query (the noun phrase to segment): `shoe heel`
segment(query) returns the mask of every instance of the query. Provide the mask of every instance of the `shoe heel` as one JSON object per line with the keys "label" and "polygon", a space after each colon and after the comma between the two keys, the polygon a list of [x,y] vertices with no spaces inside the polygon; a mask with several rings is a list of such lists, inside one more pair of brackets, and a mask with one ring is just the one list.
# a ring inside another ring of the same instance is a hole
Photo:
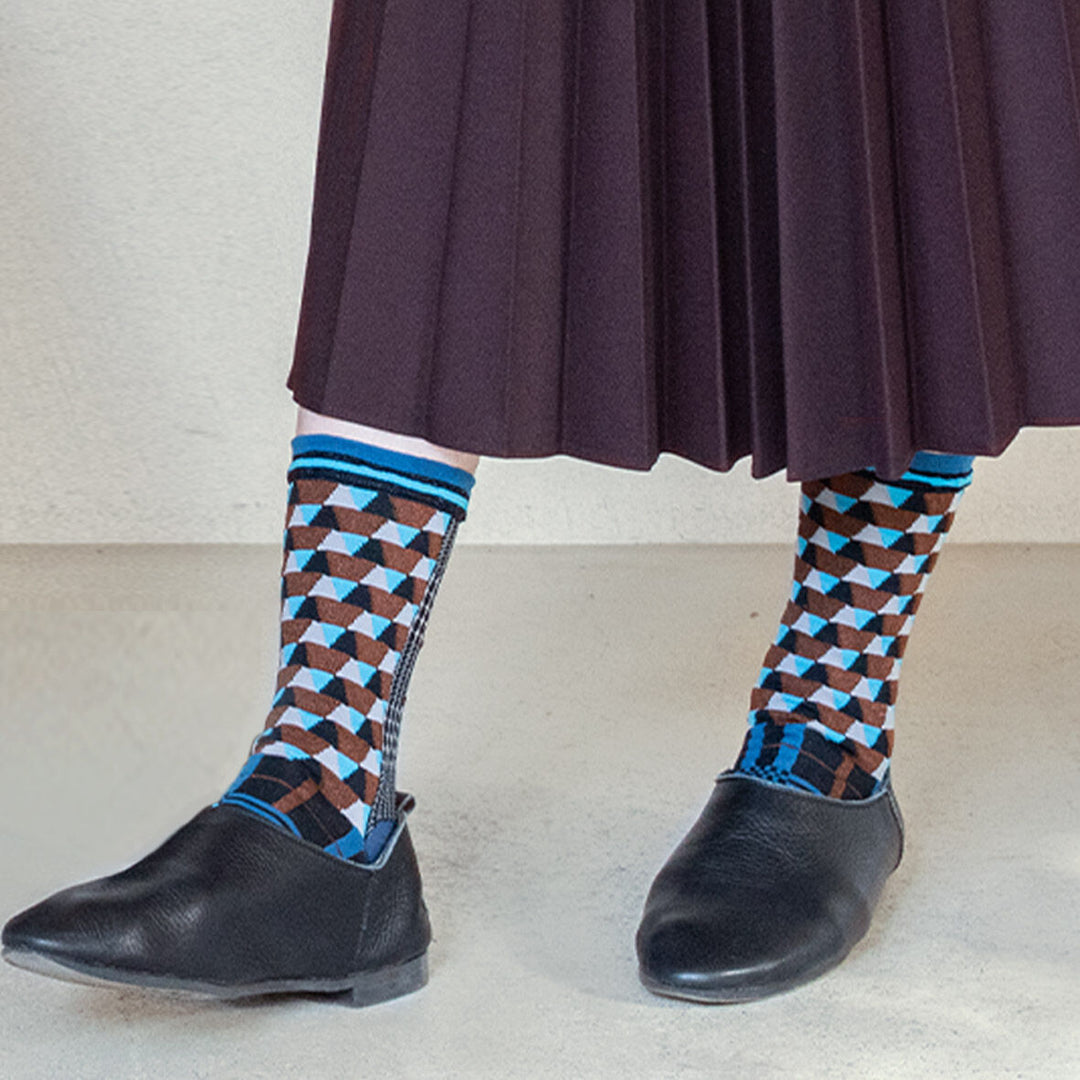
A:
{"label": "shoe heel", "polygon": [[424,987],[428,980],[428,963],[426,953],[404,964],[358,975],[353,986],[342,995],[342,1003],[357,1008],[373,1005],[412,993]]}

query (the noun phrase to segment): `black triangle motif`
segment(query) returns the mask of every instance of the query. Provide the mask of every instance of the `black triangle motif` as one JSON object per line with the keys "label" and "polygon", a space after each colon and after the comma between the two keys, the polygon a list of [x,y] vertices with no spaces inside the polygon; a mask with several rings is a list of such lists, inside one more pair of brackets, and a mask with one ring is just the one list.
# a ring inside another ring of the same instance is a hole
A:
{"label": "black triangle motif", "polygon": [[864,715],[863,710],[857,698],[853,697],[838,711],[853,718],[861,721]]}
{"label": "black triangle motif", "polygon": [[417,602],[419,598],[419,594],[422,584],[418,579],[407,576],[393,591],[392,595],[401,597],[413,603]]}
{"label": "black triangle motif", "polygon": [[893,574],[877,586],[877,591],[892,595],[900,595],[903,589],[903,580],[901,576]]}
{"label": "black triangle motif", "polygon": [[385,491],[379,490],[371,501],[364,509],[364,512],[382,517],[386,519],[396,520],[397,516],[391,497]]}
{"label": "black triangle motif", "polygon": [[373,538],[369,538],[356,554],[359,557],[374,563],[379,566],[385,566],[385,554],[382,542]]}
{"label": "black triangle motif", "polygon": [[356,587],[349,592],[342,602],[354,606],[361,608],[365,611],[370,611],[372,607],[372,595],[369,587],[358,583]]}
{"label": "black triangle motif", "polygon": [[291,652],[288,655],[286,666],[299,666],[306,667],[310,666],[307,651],[307,644],[302,642],[294,645]]}
{"label": "black triangle motif", "polygon": [[339,526],[337,517],[334,508],[330,506],[324,505],[319,510],[315,516],[309,524],[310,527],[327,528],[334,530],[338,530]]}
{"label": "black triangle motif", "polygon": [[436,534],[434,534],[425,530],[421,530],[409,543],[406,547],[408,550],[431,556],[433,548],[433,543]]}
{"label": "black triangle motif", "polygon": [[323,551],[314,551],[304,567],[302,572],[307,573],[318,573],[332,576],[332,572],[328,561],[327,552]]}
{"label": "black triangle motif", "polygon": [[828,591],[827,595],[831,598],[846,604],[851,605],[853,601],[852,589],[850,583],[845,581],[839,581],[833,588]]}
{"label": "black triangle motif", "polygon": [[304,619],[318,621],[319,617],[317,598],[310,596],[305,597],[295,614],[292,618],[298,620]]}
{"label": "black triangle motif", "polygon": [[849,509],[845,511],[845,515],[857,520],[875,524],[874,508],[874,504],[860,500],[853,504]]}
{"label": "black triangle motif", "polygon": [[329,745],[335,748],[338,748],[338,734],[340,730],[339,725],[330,720],[322,720],[309,730],[316,735]]}
{"label": "black triangle motif", "polygon": [[859,563],[866,563],[865,550],[860,542],[852,540],[843,547],[837,554],[843,557]]}
{"label": "black triangle motif", "polygon": [[925,493],[921,492],[912,492],[901,504],[900,509],[920,514],[928,514],[926,497]]}
{"label": "black triangle motif", "polygon": [[353,632],[347,631],[343,631],[330,647],[334,650],[350,657],[354,659],[358,658],[356,636]]}
{"label": "black triangle motif", "polygon": [[869,658],[864,654],[860,653],[852,664],[847,669],[852,673],[862,675],[867,675],[869,670]]}
{"label": "black triangle motif", "polygon": [[335,700],[342,702],[347,702],[347,688],[345,683],[341,678],[335,677],[323,687],[320,693]]}

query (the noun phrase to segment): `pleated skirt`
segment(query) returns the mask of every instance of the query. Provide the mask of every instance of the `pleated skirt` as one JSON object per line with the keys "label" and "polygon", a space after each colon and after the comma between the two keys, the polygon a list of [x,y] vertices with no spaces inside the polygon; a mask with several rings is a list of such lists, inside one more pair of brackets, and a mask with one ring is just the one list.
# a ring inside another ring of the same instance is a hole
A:
{"label": "pleated skirt", "polygon": [[1080,0],[508,0],[336,0],[332,17],[307,269],[290,387],[297,402],[312,410],[489,456],[565,455],[643,470],[668,451],[721,471],[749,454],[756,477],[784,468],[791,479],[817,478],[867,466],[897,476],[917,450],[993,455],[1002,452],[1021,426],[1080,424]]}

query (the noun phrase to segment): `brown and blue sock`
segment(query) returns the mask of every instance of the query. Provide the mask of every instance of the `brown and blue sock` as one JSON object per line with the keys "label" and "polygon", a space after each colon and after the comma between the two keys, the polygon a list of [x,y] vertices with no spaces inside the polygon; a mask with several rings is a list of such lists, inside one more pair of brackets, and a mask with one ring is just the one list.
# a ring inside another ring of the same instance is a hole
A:
{"label": "brown and blue sock", "polygon": [[768,652],[751,700],[750,726],[734,772],[840,799],[863,799],[879,790],[887,777],[893,745],[895,705],[902,657],[928,578],[972,474],[971,457],[920,453],[900,480],[883,480],[870,469],[803,484],[793,588],[776,640]]}
{"label": "brown and blue sock", "polygon": [[435,595],[474,484],[471,474],[448,465],[331,435],[307,435],[294,438],[282,579],[281,646],[277,688],[265,730],[257,737],[248,760],[220,802],[246,810],[347,860],[373,861],[392,830],[396,814],[395,783],[396,748],[408,683]]}

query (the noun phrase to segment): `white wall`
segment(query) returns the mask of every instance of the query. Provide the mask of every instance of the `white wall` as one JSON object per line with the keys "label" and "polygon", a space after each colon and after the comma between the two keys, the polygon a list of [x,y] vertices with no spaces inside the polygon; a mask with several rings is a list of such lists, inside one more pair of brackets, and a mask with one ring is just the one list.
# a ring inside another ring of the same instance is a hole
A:
{"label": "white wall", "polygon": [[[0,542],[276,542],[280,535],[293,406],[285,386],[303,269],[330,0],[299,3],[198,0],[172,5],[133,0],[3,0],[0,20]],[[743,466],[725,477],[667,458],[648,476],[561,459],[541,462],[485,462],[464,542],[789,541],[796,490],[778,477],[754,484]],[[1080,541],[1080,431],[1026,432],[1003,459],[983,462],[955,534],[966,541]]]}

